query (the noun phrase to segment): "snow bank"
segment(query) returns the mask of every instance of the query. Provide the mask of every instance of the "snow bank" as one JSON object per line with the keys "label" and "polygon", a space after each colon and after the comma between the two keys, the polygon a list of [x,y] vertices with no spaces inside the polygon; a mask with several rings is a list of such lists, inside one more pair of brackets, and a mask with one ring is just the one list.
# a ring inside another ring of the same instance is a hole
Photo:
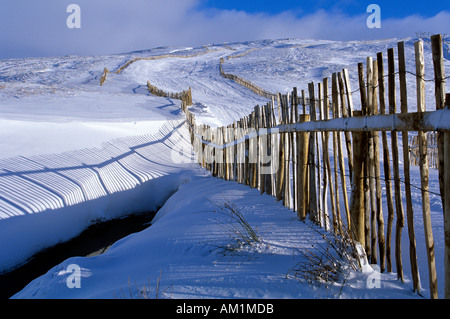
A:
{"label": "snow bank", "polygon": [[[122,239],[102,255],[91,257],[74,257],[51,269],[48,273],[32,282],[13,298],[142,298],[141,290],[147,290],[149,298],[156,298],[156,286],[159,285],[158,298],[276,298],[334,298],[338,297],[353,298],[411,298],[416,296],[395,280],[391,274],[376,274],[370,266],[366,265],[363,272],[350,272],[342,289],[342,282],[328,286],[311,286],[288,273],[301,259],[296,250],[308,249],[314,252],[318,244],[324,245],[323,237],[317,227],[309,222],[300,222],[294,213],[284,207],[271,196],[260,195],[259,191],[236,183],[217,179],[199,171],[188,183],[181,185],[177,193],[172,196],[159,211],[152,225],[145,230]],[[260,245],[225,254],[222,248],[231,243],[230,234],[223,229],[224,216],[217,212],[227,203],[231,203],[240,211],[251,226],[256,229],[262,240]],[[69,288],[67,284],[73,272],[67,271],[70,264],[78,265],[81,269],[80,288]],[[380,287],[386,294],[382,295],[366,283],[371,275],[379,276]]]}
{"label": "snow bank", "polygon": [[23,262],[41,250],[76,236],[93,223],[99,220],[108,220],[143,211],[156,211],[173,192],[183,183],[189,180],[189,165],[188,154],[179,153],[184,148],[191,146],[186,138],[189,134],[182,120],[177,122],[169,122],[161,128],[158,134],[119,139],[105,144],[100,148],[89,148],[44,156],[14,157],[0,160],[0,191],[0,242],[9,244],[0,246],[0,272],[8,270]]}

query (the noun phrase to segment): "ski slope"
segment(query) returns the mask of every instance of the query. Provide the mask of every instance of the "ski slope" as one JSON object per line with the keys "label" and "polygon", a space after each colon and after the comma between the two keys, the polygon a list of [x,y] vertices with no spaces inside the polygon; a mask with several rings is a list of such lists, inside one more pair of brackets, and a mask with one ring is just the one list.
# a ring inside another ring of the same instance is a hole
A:
{"label": "ski slope", "polygon": [[[152,96],[146,90],[147,81],[166,91],[180,92],[191,86],[194,104],[191,108],[198,122],[214,126],[227,125],[252,111],[255,105],[266,104],[267,100],[219,75],[219,59],[253,50],[240,58],[224,60],[225,72],[238,75],[269,91],[287,93],[294,86],[306,90],[308,81],[318,82],[343,68],[350,69],[352,88],[357,88],[357,63],[366,61],[366,57],[396,46],[398,39],[369,42],[344,42],[286,39],[209,45],[197,48],[162,48],[109,56],[12,59],[0,61],[0,240],[0,274],[26,262],[34,253],[76,236],[93,223],[161,207],[151,228],[122,239],[103,254],[95,257],[74,257],[55,267],[13,297],[23,298],[139,298],[139,288],[154,289],[160,279],[161,298],[422,298],[412,292],[409,265],[405,267],[406,283],[397,282],[395,273],[380,274],[381,288],[370,289],[366,282],[375,271],[367,265],[362,272],[348,271],[346,280],[331,287],[313,287],[286,274],[299,261],[295,249],[309,249],[322,238],[311,224],[298,222],[294,214],[272,198],[244,186],[215,179],[195,164],[192,157],[188,131],[177,100]],[[222,258],[215,247],[227,244],[227,235],[220,231],[218,218],[214,213],[228,201],[233,202],[261,233],[263,245],[237,256]],[[441,199],[431,194],[438,277],[443,273],[443,225]],[[420,190],[414,198],[423,297],[428,295],[427,270],[421,216]],[[119,74],[110,72],[103,86],[98,84],[104,67],[114,71],[133,58],[172,54],[189,56],[196,53],[203,53],[192,57],[171,57],[133,62]],[[66,270],[71,263],[81,266],[81,289],[69,289],[65,280],[71,275]],[[427,109],[433,110],[434,83],[427,83]],[[413,39],[406,39],[407,61],[414,62]],[[436,172],[431,171],[430,191],[438,192]],[[419,169],[412,168],[413,185],[420,185]],[[426,78],[432,78],[432,60],[426,60]],[[408,77],[408,89],[415,93],[415,77]],[[408,252],[406,226],[403,232],[403,251]],[[413,73],[415,65],[410,63],[406,68]],[[414,111],[415,101],[411,99],[408,106]],[[446,70],[450,75],[450,63],[446,61]],[[441,296],[444,284],[440,282],[439,291]],[[426,45],[426,53],[429,57],[430,47]],[[129,288],[129,281],[138,289]]]}

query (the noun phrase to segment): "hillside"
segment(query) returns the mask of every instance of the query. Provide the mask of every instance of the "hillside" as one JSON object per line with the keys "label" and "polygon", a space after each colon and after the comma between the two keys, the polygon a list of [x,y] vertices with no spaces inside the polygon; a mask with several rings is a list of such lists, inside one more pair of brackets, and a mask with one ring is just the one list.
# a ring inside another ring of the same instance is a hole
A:
{"label": "hillside", "polygon": [[[423,298],[413,293],[409,269],[405,269],[405,283],[397,282],[395,273],[378,274],[368,265],[356,271],[345,263],[343,275],[336,283],[312,285],[293,276],[290,271],[302,260],[301,250],[317,250],[320,243],[326,245],[319,229],[311,223],[299,222],[293,212],[285,208],[273,198],[239,184],[216,179],[192,161],[189,137],[179,100],[154,96],[148,93],[146,81],[165,91],[176,92],[191,88],[194,105],[190,109],[200,122],[213,126],[227,125],[249,113],[255,105],[267,103],[266,99],[220,75],[219,62],[222,57],[225,72],[237,75],[270,92],[289,92],[293,86],[306,90],[309,82],[317,82],[344,68],[349,69],[352,88],[357,88],[357,63],[397,45],[398,39],[364,42],[346,42],[285,39],[208,45],[196,48],[169,47],[109,56],[89,57],[75,56],[0,60],[0,242],[9,244],[0,246],[0,273],[15,268],[43,249],[75,237],[93,223],[150,210],[159,210],[152,225],[145,230],[122,239],[102,254],[94,257],[73,257],[54,267],[13,297],[22,298],[140,298],[144,289],[161,298]],[[219,251],[229,243],[229,234],[223,231],[220,209],[232,202],[263,238],[260,245],[225,256]],[[433,226],[438,272],[443,272],[443,234],[442,205],[438,196],[431,194]],[[416,190],[414,201],[417,216],[418,244],[423,297],[428,297],[427,269],[420,213],[420,190]],[[65,281],[70,275],[66,268],[73,263],[81,267],[81,288],[69,289]],[[414,39],[406,39],[407,70],[414,72]],[[434,109],[434,83],[427,81],[427,109]],[[432,79],[433,69],[429,46],[426,42],[426,74]],[[437,171],[431,170],[430,191],[438,194]],[[373,290],[368,283],[374,275],[380,279],[381,287]],[[420,184],[419,168],[412,168],[412,178],[415,184]],[[415,76],[408,77],[408,90],[415,91]],[[100,87],[100,78],[105,67],[109,70],[105,83]],[[114,72],[131,60],[141,57],[118,73]],[[408,251],[406,226],[403,238],[404,252]],[[446,73],[450,75],[450,62],[446,61]],[[415,102],[412,97],[408,107],[415,109]],[[443,283],[439,281],[439,291],[442,296]]]}

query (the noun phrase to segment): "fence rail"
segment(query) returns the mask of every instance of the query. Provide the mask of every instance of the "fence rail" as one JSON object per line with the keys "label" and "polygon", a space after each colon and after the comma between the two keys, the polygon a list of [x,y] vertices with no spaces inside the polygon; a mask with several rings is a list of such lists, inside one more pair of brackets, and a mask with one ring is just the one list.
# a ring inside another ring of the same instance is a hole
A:
{"label": "fence rail", "polygon": [[[388,49],[386,75],[382,51],[378,53],[376,59],[367,58],[365,72],[363,63],[358,64],[359,88],[352,92],[349,83],[348,70],[343,70],[316,84],[312,82],[308,86],[309,115],[298,104],[297,89],[286,95],[278,94],[265,105],[255,107],[253,112],[225,127],[212,128],[202,124],[197,124],[184,99],[181,106],[186,115],[192,142],[199,164],[211,171],[214,176],[248,185],[276,198],[295,211],[300,220],[308,218],[339,234],[345,226],[353,238],[363,246],[370,262],[379,264],[381,271],[392,272],[391,250],[394,250],[397,277],[404,281],[401,242],[402,230],[406,222],[408,226],[409,258],[414,291],[419,292],[420,286],[417,259],[426,257],[417,255],[410,181],[409,132],[417,132],[421,184],[422,210],[431,298],[438,298],[434,242],[431,224],[427,139],[424,132],[437,131],[440,193],[444,209],[445,268],[444,272],[445,298],[450,298],[450,193],[443,190],[450,185],[450,94],[445,94],[442,36],[436,35],[431,38],[437,111],[425,112],[425,85],[423,41],[415,42],[415,51],[417,112],[408,114],[406,77],[407,73],[403,41],[398,43],[396,61],[394,48]],[[381,187],[386,190],[387,222],[385,226]],[[353,110],[353,94],[359,92],[361,110]],[[405,194],[401,194],[400,163],[402,160]],[[399,158],[398,134],[402,135],[403,159]],[[400,91],[400,113],[398,113],[396,90],[398,84]],[[387,132],[392,136],[389,144]]]}

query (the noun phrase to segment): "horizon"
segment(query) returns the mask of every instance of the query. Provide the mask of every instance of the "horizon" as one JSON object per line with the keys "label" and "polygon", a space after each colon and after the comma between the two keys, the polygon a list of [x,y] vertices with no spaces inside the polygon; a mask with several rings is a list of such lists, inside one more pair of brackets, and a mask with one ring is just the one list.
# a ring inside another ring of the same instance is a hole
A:
{"label": "horizon", "polygon": [[[273,39],[310,39],[344,41],[370,40],[415,37],[416,32],[445,34],[450,28],[450,9],[445,1],[422,2],[417,0],[409,1],[407,5],[386,0],[372,1],[342,0],[338,1],[320,0],[280,0],[275,3],[271,1],[203,0],[132,0],[125,3],[117,0],[98,0],[94,3],[87,0],[19,0],[12,2],[8,0],[0,0],[0,41],[2,45],[0,59],[76,55],[86,56],[116,54],[140,51],[163,46],[199,46],[211,43],[227,43]],[[369,4],[378,4],[380,27],[369,27],[368,20],[372,13],[367,11]],[[72,4],[78,5],[79,13],[73,9]]]}

